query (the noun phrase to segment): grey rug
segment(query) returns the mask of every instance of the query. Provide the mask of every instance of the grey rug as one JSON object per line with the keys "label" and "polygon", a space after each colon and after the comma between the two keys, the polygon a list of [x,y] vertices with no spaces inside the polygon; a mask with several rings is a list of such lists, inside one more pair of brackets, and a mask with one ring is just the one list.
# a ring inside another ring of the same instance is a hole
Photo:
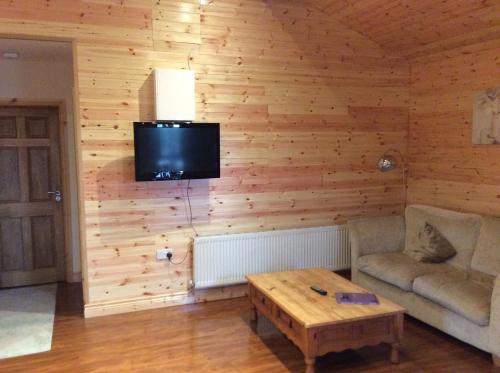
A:
{"label": "grey rug", "polygon": [[55,309],[57,285],[55,284],[8,289],[0,289],[0,359],[48,351],[51,349]]}

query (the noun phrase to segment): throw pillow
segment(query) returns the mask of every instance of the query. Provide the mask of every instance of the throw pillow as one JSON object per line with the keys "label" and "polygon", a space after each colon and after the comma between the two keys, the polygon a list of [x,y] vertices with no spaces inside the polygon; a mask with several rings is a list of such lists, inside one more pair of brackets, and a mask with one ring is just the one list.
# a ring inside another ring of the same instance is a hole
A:
{"label": "throw pillow", "polygon": [[454,256],[457,252],[450,242],[439,232],[439,230],[432,225],[426,222],[423,228],[418,233],[418,243],[413,250],[409,251],[405,250],[405,253],[420,262],[433,263],[441,263]]}

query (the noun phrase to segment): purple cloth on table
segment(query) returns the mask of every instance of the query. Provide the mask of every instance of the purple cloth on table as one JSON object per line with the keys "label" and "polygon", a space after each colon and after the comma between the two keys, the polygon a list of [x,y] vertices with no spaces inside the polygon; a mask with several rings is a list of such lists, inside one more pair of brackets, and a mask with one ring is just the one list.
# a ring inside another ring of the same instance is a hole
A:
{"label": "purple cloth on table", "polygon": [[369,293],[335,293],[335,297],[338,304],[352,304],[371,305],[375,305],[380,304],[375,294]]}

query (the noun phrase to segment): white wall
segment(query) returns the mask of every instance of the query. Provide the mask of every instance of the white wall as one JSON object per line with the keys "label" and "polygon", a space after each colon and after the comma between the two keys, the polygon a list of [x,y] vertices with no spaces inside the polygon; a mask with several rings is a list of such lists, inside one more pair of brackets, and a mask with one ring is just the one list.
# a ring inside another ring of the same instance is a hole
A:
{"label": "white wall", "polygon": [[[69,169],[70,204],[72,213],[71,218],[72,235],[71,240],[73,255],[73,273],[80,273],[79,227],[78,216],[77,185],[75,157],[73,106],[73,66],[71,60],[59,62],[47,61],[0,60],[0,100],[15,98],[26,100],[45,100],[64,101],[66,105],[67,119],[67,146],[68,152],[67,156]],[[69,196],[65,196],[67,202]],[[68,48],[72,47],[68,43]]]}

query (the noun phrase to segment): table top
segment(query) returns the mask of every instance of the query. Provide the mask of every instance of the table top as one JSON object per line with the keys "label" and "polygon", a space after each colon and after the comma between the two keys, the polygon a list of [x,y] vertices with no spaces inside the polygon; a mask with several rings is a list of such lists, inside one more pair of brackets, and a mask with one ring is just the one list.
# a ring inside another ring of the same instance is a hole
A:
{"label": "table top", "polygon": [[[405,312],[404,308],[378,295],[379,305],[338,304],[335,299],[335,292],[371,292],[324,268],[309,269],[281,272],[256,274],[246,276],[249,282],[296,320],[307,328],[379,317]],[[309,289],[313,285],[318,285],[329,293],[325,297]]]}

